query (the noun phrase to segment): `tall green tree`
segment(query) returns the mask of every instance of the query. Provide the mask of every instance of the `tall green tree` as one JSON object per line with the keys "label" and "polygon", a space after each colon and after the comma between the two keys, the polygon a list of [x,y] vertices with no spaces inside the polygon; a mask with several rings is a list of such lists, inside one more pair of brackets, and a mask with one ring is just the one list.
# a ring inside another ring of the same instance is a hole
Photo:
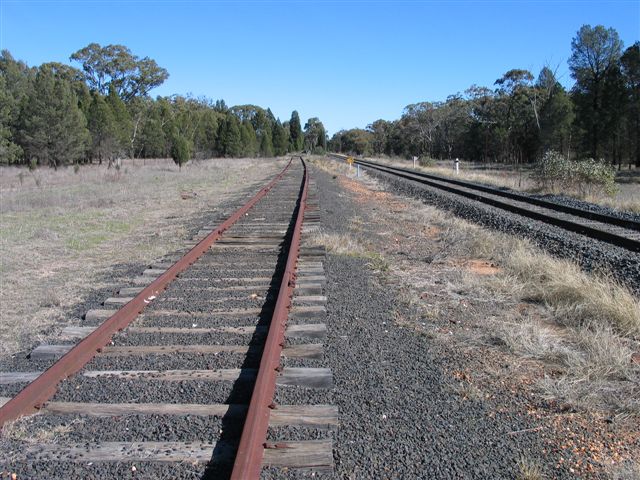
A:
{"label": "tall green tree", "polygon": [[292,113],[291,118],[289,122],[290,138],[290,142],[289,151],[296,152],[302,150],[304,141],[301,124],[298,112],[294,110]]}
{"label": "tall green tree", "polygon": [[142,126],[140,134],[137,141],[137,149],[144,158],[166,158],[169,154],[167,147],[168,142],[164,128],[164,124],[168,119],[163,116],[162,103],[158,101],[148,105],[148,111],[145,116],[145,120]]}
{"label": "tall green tree", "polygon": [[179,166],[179,170],[181,170],[182,166],[188,162],[191,157],[191,144],[190,140],[186,138],[175,128],[172,135],[171,148],[171,156],[175,163]]}
{"label": "tall green tree", "polygon": [[125,104],[116,92],[114,88],[110,88],[106,101],[112,113],[114,120],[116,137],[118,149],[117,155],[124,155],[131,150],[130,149],[132,141],[133,127],[130,115]]}
{"label": "tall green tree", "polygon": [[636,167],[640,167],[640,42],[636,42],[635,44],[626,49],[621,58],[621,65],[623,77],[627,92],[627,106],[626,115],[627,127],[630,149],[630,157],[634,160]]}
{"label": "tall green tree", "polygon": [[21,136],[20,127],[20,121],[21,111],[32,93],[36,69],[30,68],[23,62],[15,60],[8,50],[1,50],[0,55],[0,76],[1,80],[0,105],[0,163],[20,163],[24,161],[23,149],[20,143]]}
{"label": "tall green tree", "polygon": [[22,144],[29,162],[34,161],[41,165],[48,165],[56,168],[61,165],[78,162],[85,156],[89,140],[89,133],[86,127],[86,119],[78,107],[77,99],[68,81],[57,77],[48,69],[38,70],[34,84],[33,92],[21,114],[22,136]]}
{"label": "tall green tree", "polygon": [[239,157],[242,153],[242,148],[240,126],[238,118],[232,114],[228,114],[220,125],[218,139],[218,147],[217,149],[220,154],[227,157]]}
{"label": "tall green tree", "polygon": [[270,129],[264,129],[260,137],[260,146],[259,150],[260,156],[265,157],[272,157],[274,153],[273,149],[272,138],[272,134]]}
{"label": "tall green tree", "polygon": [[97,92],[93,92],[92,97],[92,101],[89,107],[87,120],[88,126],[91,135],[90,158],[97,159],[100,165],[105,159],[110,165],[117,154],[119,149],[118,142],[118,128],[115,121],[113,113],[104,98]]}
{"label": "tall green tree", "polygon": [[315,150],[319,150],[324,151],[326,148],[326,131],[323,124],[316,116],[307,120],[304,129],[304,142],[305,150],[312,152]]}
{"label": "tall green tree", "polygon": [[240,133],[241,133],[242,155],[246,157],[252,157],[256,155],[258,147],[258,142],[256,136],[255,131],[252,124],[248,119],[242,122]]}
{"label": "tall green tree", "polygon": [[11,164],[18,163],[22,156],[22,149],[18,144],[14,142],[12,128],[12,106],[13,100],[7,88],[4,76],[0,74],[0,164]]}
{"label": "tall green tree", "polygon": [[289,140],[289,133],[288,128],[283,125],[278,119],[274,126],[272,134],[272,139],[274,154],[277,156],[281,156],[286,154],[288,150]]}
{"label": "tall green tree", "polygon": [[159,67],[155,61],[147,57],[140,58],[132,54],[129,48],[122,45],[108,45],[103,47],[96,43],[92,43],[70,55],[70,60],[79,62],[82,66],[86,82],[90,88],[104,95],[108,94],[111,88],[126,102],[137,96],[146,96],[150,90],[162,84],[170,76],[164,68]]}
{"label": "tall green tree", "polygon": [[536,124],[539,131],[539,123],[536,91],[532,84],[534,77],[528,70],[518,69],[511,69],[494,83],[498,86],[496,102],[499,114],[496,118],[502,142],[501,152],[505,160],[511,160],[517,163],[533,161],[537,148],[537,139]]}
{"label": "tall green tree", "polygon": [[592,158],[598,158],[604,155],[603,146],[607,139],[607,128],[611,122],[607,120],[607,116],[616,115],[603,101],[606,90],[611,86],[607,84],[611,79],[611,70],[615,69],[621,56],[623,45],[616,30],[599,25],[592,27],[588,25],[583,25],[571,42],[572,54],[568,62],[572,76],[576,81],[574,88],[574,98],[576,106],[576,120],[579,126],[586,132],[584,148]]}
{"label": "tall green tree", "polygon": [[545,66],[538,76],[536,87],[542,100],[542,104],[538,112],[540,147],[541,153],[551,150],[558,151],[569,157],[572,124],[574,118],[572,102],[564,87],[558,82],[552,70]]}
{"label": "tall green tree", "polygon": [[378,119],[367,126],[367,130],[372,133],[372,152],[376,154],[388,153],[387,150],[389,143],[389,136],[392,123],[382,119]]}

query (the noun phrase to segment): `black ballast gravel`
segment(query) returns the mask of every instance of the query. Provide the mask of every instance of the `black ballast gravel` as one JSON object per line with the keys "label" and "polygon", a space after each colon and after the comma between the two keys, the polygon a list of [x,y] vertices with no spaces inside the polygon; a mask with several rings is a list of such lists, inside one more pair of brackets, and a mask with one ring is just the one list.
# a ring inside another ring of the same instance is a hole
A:
{"label": "black ballast gravel", "polygon": [[[329,254],[326,260],[326,283],[328,336],[325,352],[327,365],[332,369],[335,385],[331,396],[339,411],[339,421],[334,448],[337,478],[472,478],[476,479],[515,478],[519,473],[517,463],[523,457],[538,460],[548,478],[566,478],[564,472],[554,470],[546,460],[542,445],[535,435],[519,436],[507,433],[533,427],[531,420],[524,415],[498,412],[483,401],[466,400],[454,392],[458,383],[447,372],[454,368],[451,360],[434,354],[428,338],[396,325],[391,314],[398,305],[393,292],[373,279],[365,260]],[[325,231],[329,233],[348,233],[349,217],[359,214],[357,204],[347,199],[335,180],[329,175],[314,169],[313,174],[317,181]],[[275,478],[299,478],[301,473],[285,475],[281,472]]]}
{"label": "black ballast gravel", "polygon": [[535,244],[556,257],[574,260],[586,271],[600,271],[612,276],[636,293],[640,295],[640,254],[626,249],[602,242],[541,222],[519,216],[515,214],[412,181],[395,177],[375,170],[367,170],[368,174],[382,181],[391,191],[421,199],[426,203],[451,212],[460,217],[478,224],[506,233],[529,239]]}

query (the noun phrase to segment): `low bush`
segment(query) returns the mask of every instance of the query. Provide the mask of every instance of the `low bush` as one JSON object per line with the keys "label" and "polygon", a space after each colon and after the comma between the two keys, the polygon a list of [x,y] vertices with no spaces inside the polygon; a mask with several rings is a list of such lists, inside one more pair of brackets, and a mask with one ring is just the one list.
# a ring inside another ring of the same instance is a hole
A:
{"label": "low bush", "polygon": [[553,191],[571,192],[583,197],[590,195],[605,194],[612,197],[618,191],[615,182],[615,168],[603,160],[596,160],[591,158],[582,160],[574,160],[568,159],[556,151],[547,151],[536,166],[534,177],[540,187]]}

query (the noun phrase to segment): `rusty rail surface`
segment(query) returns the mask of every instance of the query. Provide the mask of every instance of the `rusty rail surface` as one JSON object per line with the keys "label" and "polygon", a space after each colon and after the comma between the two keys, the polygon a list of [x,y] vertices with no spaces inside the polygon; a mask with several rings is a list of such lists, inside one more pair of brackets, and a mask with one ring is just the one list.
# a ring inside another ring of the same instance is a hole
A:
{"label": "rusty rail surface", "polygon": [[113,335],[129,325],[160,292],[164,291],[177,276],[188,268],[214,244],[228,228],[236,222],[269,192],[282,177],[292,164],[293,157],[282,171],[245,204],[235,212],[174,264],[90,334],[77,344],[67,353],[28,385],[17,395],[0,408],[0,428],[7,422],[24,415],[35,413],[39,408],[54,395],[58,384],[81,369],[105,346],[111,341]]}
{"label": "rusty rail surface", "polygon": [[[309,179],[306,165],[301,157],[304,169],[304,174],[296,221],[293,232],[284,273],[269,329],[257,377],[242,433],[231,476],[231,480],[239,480],[258,479],[261,471],[270,414],[270,410],[278,407],[273,404],[277,375],[281,369],[280,358],[285,338],[285,330],[296,280],[296,270],[300,246],[300,240],[308,190]],[[286,448],[286,445],[275,445],[275,448]]]}

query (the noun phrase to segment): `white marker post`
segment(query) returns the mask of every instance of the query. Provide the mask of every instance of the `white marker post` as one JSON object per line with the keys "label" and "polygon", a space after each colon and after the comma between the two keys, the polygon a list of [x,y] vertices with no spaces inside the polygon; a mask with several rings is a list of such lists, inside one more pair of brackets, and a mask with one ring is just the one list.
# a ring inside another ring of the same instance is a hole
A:
{"label": "white marker post", "polygon": [[457,176],[459,173],[459,160],[460,159],[456,158],[454,164],[454,169]]}
{"label": "white marker post", "polygon": [[413,166],[414,170],[416,168],[416,164],[417,160],[418,157],[414,156],[413,157]]}

